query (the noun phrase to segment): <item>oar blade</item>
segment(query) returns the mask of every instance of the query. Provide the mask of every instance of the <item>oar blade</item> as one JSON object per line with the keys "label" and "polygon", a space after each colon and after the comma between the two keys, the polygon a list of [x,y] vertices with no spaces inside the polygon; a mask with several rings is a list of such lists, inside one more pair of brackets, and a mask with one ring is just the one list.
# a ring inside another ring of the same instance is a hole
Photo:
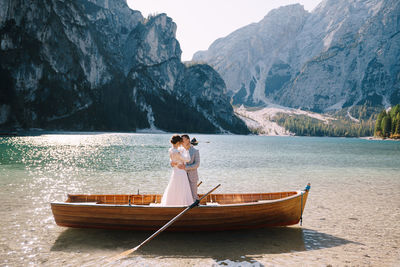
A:
{"label": "oar blade", "polygon": [[142,246],[140,245],[136,246],[135,248],[133,248],[131,253],[135,252],[137,250]]}
{"label": "oar blade", "polygon": [[126,257],[137,250],[140,246],[141,245],[137,246],[136,247],[125,251],[109,259],[108,258],[108,262],[113,262],[117,261]]}

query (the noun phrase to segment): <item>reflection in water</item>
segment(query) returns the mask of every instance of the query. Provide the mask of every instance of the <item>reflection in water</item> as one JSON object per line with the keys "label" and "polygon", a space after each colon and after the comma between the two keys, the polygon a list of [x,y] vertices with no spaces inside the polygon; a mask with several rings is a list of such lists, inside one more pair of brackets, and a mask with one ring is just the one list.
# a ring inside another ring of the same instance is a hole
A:
{"label": "reflection in water", "polygon": [[[252,257],[267,254],[289,253],[333,247],[351,243],[351,241],[308,229],[293,227],[280,227],[274,228],[219,232],[167,232],[162,234],[148,244],[142,247],[137,253],[132,255],[131,259],[139,255],[142,257],[154,257],[161,256],[164,258],[182,258],[186,257],[195,258],[212,258],[220,265],[247,262],[253,264],[257,263]],[[51,249],[53,251],[86,252],[90,252],[94,250],[106,250],[117,253],[122,250],[126,250],[135,246],[147,238],[153,232],[139,232],[117,231],[90,229],[67,229],[61,233]]]}

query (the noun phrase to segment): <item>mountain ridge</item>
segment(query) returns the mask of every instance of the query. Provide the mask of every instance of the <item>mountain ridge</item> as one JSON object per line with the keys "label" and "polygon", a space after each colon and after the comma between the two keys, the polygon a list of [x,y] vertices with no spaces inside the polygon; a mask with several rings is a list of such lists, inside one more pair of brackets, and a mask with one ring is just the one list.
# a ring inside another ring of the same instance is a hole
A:
{"label": "mountain ridge", "polygon": [[290,5],[270,11],[260,22],[251,24],[235,31],[211,44],[208,50],[194,53],[193,62],[201,61],[211,65],[220,73],[227,85],[228,92],[232,97],[234,105],[263,106],[271,103],[290,107],[322,112],[337,110],[367,103],[372,106],[390,106],[400,102],[400,66],[395,63],[400,61],[400,39],[398,34],[400,27],[399,23],[400,5],[398,1],[388,0],[381,1],[375,0],[364,1],[358,0],[347,1],[343,0],[336,1],[324,0],[312,12],[308,12],[300,5]]}

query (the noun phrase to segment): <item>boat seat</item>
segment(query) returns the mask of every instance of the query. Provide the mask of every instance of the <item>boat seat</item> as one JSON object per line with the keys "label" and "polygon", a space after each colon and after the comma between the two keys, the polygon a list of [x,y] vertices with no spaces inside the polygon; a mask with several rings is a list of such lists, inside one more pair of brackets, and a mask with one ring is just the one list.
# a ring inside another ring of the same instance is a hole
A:
{"label": "boat seat", "polygon": [[218,206],[221,205],[217,202],[206,202],[206,205],[209,206]]}
{"label": "boat seat", "polygon": [[99,204],[99,202],[70,202],[68,203],[80,205],[85,204],[92,204],[90,205],[95,204]]}

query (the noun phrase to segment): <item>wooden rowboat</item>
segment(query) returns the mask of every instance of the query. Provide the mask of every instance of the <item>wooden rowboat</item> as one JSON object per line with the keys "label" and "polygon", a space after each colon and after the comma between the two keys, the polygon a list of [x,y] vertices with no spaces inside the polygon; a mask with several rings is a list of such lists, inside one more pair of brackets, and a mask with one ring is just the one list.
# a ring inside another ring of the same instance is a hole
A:
{"label": "wooden rowboat", "polygon": [[[215,231],[293,225],[299,223],[307,200],[309,189],[309,184],[304,190],[300,191],[279,192],[273,193],[220,194],[210,194],[200,202],[199,206],[189,211],[167,229],[170,231]],[[80,228],[94,228],[136,230],[157,230],[187,207],[181,206],[160,206],[161,195],[69,195],[65,202],[52,202],[51,207],[56,223],[60,226]]]}

